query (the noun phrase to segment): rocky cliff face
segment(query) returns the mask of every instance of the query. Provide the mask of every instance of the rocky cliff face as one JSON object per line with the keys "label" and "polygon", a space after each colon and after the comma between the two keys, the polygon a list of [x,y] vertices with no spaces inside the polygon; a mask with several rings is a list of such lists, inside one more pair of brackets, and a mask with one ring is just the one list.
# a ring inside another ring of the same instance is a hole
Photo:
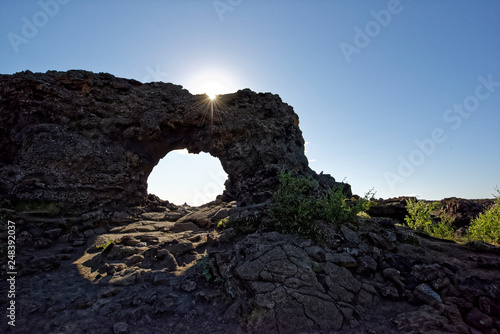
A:
{"label": "rocky cliff face", "polygon": [[247,89],[219,97],[214,109],[213,125],[208,115],[210,103],[205,95],[193,95],[180,86],[167,83],[142,84],[138,81],[117,78],[109,74],[80,71],[58,72],[51,71],[44,74],[27,72],[0,76],[0,195],[10,200],[56,202],[76,212],[95,209],[99,207],[120,208],[141,204],[147,195],[147,178],[160,159],[173,150],[186,148],[191,153],[207,152],[220,159],[223,168],[228,175],[224,196],[226,200],[236,200],[247,203],[260,202],[268,199],[277,185],[276,173],[282,169],[291,170],[320,179],[325,186],[335,184],[334,178],[316,175],[309,167],[304,152],[304,140],[298,125],[298,117],[290,106],[282,102],[278,95],[255,93]]}

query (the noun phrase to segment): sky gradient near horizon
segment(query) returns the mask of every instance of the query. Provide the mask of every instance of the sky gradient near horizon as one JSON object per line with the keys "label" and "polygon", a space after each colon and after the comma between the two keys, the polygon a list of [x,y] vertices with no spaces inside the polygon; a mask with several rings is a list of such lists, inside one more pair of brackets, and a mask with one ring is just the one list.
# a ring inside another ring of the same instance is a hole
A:
{"label": "sky gradient near horizon", "polygon": [[[500,185],[500,1],[447,0],[355,1],[171,0],[134,1],[130,0],[42,0],[38,1],[3,1],[0,5],[0,74],[10,74],[24,70],[37,71],[79,69],[107,73],[144,82],[161,81],[180,84],[193,93],[203,93],[213,89],[218,93],[228,93],[244,88],[277,94],[294,109],[299,116],[311,169],[351,183],[354,193],[362,195],[372,188],[383,198],[405,195],[416,195],[426,199],[439,199],[447,197],[481,198],[492,197],[494,187]],[[213,199],[222,191],[225,176],[217,159],[206,154],[189,155],[184,152],[172,152],[166,156],[154,170],[149,180],[149,191],[177,204],[187,203],[198,205]]]}

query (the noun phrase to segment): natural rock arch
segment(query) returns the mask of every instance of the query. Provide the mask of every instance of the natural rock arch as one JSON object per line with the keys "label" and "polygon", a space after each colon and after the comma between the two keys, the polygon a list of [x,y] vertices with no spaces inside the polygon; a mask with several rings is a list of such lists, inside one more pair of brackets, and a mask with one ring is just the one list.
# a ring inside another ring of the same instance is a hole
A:
{"label": "natural rock arch", "polygon": [[206,152],[219,159],[228,176],[223,197],[227,200],[237,200],[244,204],[268,200],[277,185],[277,173],[284,169],[315,177],[325,185],[332,186],[336,181],[327,175],[320,177],[309,168],[304,152],[304,140],[298,125],[298,117],[290,106],[282,102],[279,96],[268,93],[258,94],[247,89],[218,97],[220,106],[215,108],[213,125],[207,120],[203,121],[207,100],[206,95],[193,95],[180,86],[167,83],[143,83],[133,80],[117,78],[109,74],[80,71],[33,73],[28,71],[11,75],[0,75],[0,192],[4,198],[12,200],[34,200],[63,203],[66,208],[78,212],[100,208],[118,209],[143,203],[147,195],[147,178],[158,161],[171,151],[185,148],[191,153]]}

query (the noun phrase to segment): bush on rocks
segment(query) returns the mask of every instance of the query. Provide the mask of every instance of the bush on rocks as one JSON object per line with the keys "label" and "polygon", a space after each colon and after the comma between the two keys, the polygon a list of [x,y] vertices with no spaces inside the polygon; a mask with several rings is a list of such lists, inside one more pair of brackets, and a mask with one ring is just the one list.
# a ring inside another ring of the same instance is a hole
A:
{"label": "bush on rocks", "polygon": [[499,245],[500,245],[500,190],[498,187],[494,205],[490,208],[471,221],[471,224],[468,230],[468,235],[470,239],[474,240],[478,240]]}
{"label": "bush on rocks", "polygon": [[413,229],[419,229],[435,237],[452,239],[454,234],[453,224],[453,219],[445,214],[442,214],[438,222],[433,222],[431,216],[432,213],[435,209],[432,204],[426,203],[423,201],[419,201],[412,199],[406,200],[406,207],[409,214],[404,218],[408,226]]}
{"label": "bush on rocks", "polygon": [[271,208],[272,228],[278,232],[290,234],[297,234],[313,240],[319,240],[323,239],[323,234],[316,222],[322,221],[339,225],[355,220],[357,214],[362,211],[363,207],[368,201],[364,199],[360,199],[356,201],[351,201],[347,199],[342,187],[331,188],[326,194],[321,194],[318,190],[319,186],[318,182],[311,177],[294,177],[291,172],[284,172],[282,171],[279,176],[280,186],[273,196],[273,204]]}

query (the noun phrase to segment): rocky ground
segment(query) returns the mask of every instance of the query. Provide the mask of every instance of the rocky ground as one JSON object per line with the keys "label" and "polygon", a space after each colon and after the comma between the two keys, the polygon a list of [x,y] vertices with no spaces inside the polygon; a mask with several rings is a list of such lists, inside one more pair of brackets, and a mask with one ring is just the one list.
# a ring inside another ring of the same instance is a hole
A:
{"label": "rocky ground", "polygon": [[[265,210],[266,206],[237,207],[235,203],[213,203],[197,208],[173,205],[150,196],[149,205],[103,216],[101,211],[82,216],[77,223],[69,218],[47,217],[38,212],[18,212],[2,209],[3,215],[16,223],[17,244],[15,294],[16,310],[14,327],[8,325],[9,319],[3,315],[0,327],[2,333],[338,333],[497,333],[500,329],[500,250],[483,244],[462,245],[410,231],[388,218],[361,218],[359,223],[338,228],[330,227],[326,244],[319,246],[298,237],[284,235],[263,229],[248,235],[237,235],[233,229],[217,230],[215,225],[223,218],[240,219]],[[2,283],[0,293],[3,310],[10,285]],[[6,266],[2,270],[2,282],[6,281]],[[3,244],[8,237],[5,232],[1,236]]]}

